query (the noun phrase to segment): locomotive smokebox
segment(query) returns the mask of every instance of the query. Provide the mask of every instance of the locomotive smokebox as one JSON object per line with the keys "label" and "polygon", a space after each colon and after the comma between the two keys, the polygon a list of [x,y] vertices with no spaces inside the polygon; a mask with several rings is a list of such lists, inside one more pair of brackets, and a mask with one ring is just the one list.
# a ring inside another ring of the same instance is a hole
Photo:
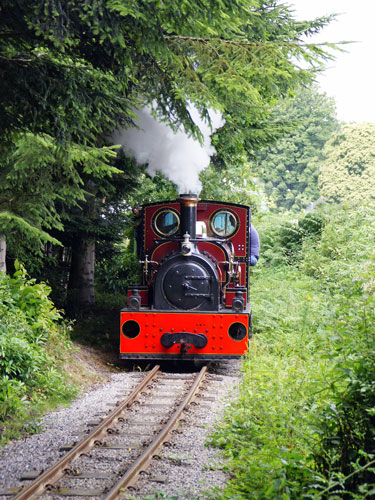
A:
{"label": "locomotive smokebox", "polygon": [[179,200],[180,204],[181,226],[181,238],[187,233],[189,234],[191,239],[196,239],[196,229],[197,211],[197,207],[199,199],[197,195],[188,193],[190,194],[180,194]]}

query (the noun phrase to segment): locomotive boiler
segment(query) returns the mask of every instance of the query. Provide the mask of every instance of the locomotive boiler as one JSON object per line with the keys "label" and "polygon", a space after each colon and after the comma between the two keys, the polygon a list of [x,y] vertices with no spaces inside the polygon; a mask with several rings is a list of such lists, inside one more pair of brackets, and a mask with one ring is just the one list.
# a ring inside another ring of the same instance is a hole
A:
{"label": "locomotive boiler", "polygon": [[141,285],[129,286],[127,307],[121,311],[120,328],[120,359],[186,359],[215,360],[238,357],[247,352],[251,320],[251,305],[248,298],[250,247],[250,208],[244,205],[200,200],[196,195],[184,194],[174,201],[153,203],[142,206],[139,212],[139,223],[136,229],[138,254],[142,267]]}

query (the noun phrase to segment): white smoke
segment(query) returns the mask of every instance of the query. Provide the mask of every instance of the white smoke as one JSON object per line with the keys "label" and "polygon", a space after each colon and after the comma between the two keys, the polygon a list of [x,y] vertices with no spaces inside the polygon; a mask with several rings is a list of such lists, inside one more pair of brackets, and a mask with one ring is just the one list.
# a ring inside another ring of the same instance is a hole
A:
{"label": "white smoke", "polygon": [[212,129],[200,117],[196,109],[190,107],[189,112],[194,122],[199,128],[203,137],[203,145],[193,138],[188,136],[182,129],[174,133],[167,125],[152,118],[150,108],[135,111],[139,118],[137,122],[140,129],[132,128],[114,131],[111,138],[114,144],[121,144],[125,152],[135,158],[138,164],[148,164],[147,171],[153,177],[157,172],[161,172],[170,180],[177,185],[180,193],[199,193],[202,187],[199,178],[199,173],[209,165],[211,156],[215,153],[215,149],[211,144],[210,135],[224,124],[221,114],[213,111],[209,112],[212,124]]}

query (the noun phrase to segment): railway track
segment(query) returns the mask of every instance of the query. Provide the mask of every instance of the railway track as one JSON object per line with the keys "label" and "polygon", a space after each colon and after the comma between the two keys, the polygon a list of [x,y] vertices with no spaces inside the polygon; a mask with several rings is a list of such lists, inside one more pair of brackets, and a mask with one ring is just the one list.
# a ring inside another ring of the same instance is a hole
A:
{"label": "railway track", "polygon": [[160,367],[156,365],[125,399],[101,421],[96,423],[87,437],[71,447],[55,464],[34,478],[28,477],[27,484],[16,491],[12,489],[0,492],[0,498],[4,495],[13,500],[24,500],[37,498],[55,500],[68,497],[113,500],[123,497],[126,491],[135,484],[140,474],[144,471],[163,445],[168,445],[168,438],[178,425],[186,409],[193,403],[203,386],[208,366],[204,366],[198,374],[176,375],[161,372]]}

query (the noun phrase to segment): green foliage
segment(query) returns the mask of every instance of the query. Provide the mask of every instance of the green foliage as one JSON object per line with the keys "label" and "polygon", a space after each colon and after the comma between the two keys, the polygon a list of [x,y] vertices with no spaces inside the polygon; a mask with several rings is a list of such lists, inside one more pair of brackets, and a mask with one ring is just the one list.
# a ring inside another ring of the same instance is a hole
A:
{"label": "green foliage", "polygon": [[[367,349],[362,349],[349,360],[343,360],[337,367],[338,375],[345,379],[347,383],[344,389],[336,392],[334,400],[321,414],[321,425],[323,438],[314,455],[318,470],[327,476],[327,470],[336,483],[334,487],[337,491],[346,490],[359,494],[367,493],[371,496],[375,490],[375,448],[374,444],[375,432],[374,416],[375,400],[375,353],[373,348],[374,338],[374,331],[368,338]],[[371,304],[372,309],[375,304]]]}
{"label": "green foliage", "polygon": [[76,391],[67,384],[58,369],[59,362],[55,355],[60,347],[69,350],[70,345],[67,339],[66,327],[58,325],[62,317],[48,297],[50,290],[46,285],[27,279],[25,271],[21,266],[12,277],[0,272],[0,422],[1,434],[6,437],[10,429],[21,427],[24,422],[38,414],[41,405],[51,398],[62,399],[72,396]]}
{"label": "green foliage", "polygon": [[322,196],[326,201],[343,202],[354,202],[367,201],[372,202],[375,198],[375,180],[375,149],[374,144],[375,124],[370,123],[347,125],[327,143],[323,151],[324,159],[320,166],[319,184]]}
{"label": "green foliage", "polygon": [[[227,166],[231,158],[244,156],[277,135],[283,125],[269,120],[270,109],[276,101],[300,83],[310,81],[323,62],[330,58],[327,47],[305,43],[305,37],[320,30],[332,20],[333,15],[308,22],[295,21],[290,7],[270,0],[171,1],[100,0],[83,4],[71,1],[57,3],[52,0],[4,0],[0,7],[0,98],[4,109],[0,119],[0,133],[4,140],[1,147],[0,234],[7,236],[10,257],[29,258],[22,243],[36,252],[46,243],[51,262],[64,263],[60,292],[70,285],[77,291],[84,289],[77,283],[67,284],[67,254],[78,255],[73,242],[82,249],[97,242],[119,240],[120,231],[106,229],[104,222],[113,222],[112,209],[119,221],[119,194],[134,187],[126,168],[116,173],[109,164],[118,162],[113,150],[103,147],[113,130],[134,125],[134,109],[152,104],[155,115],[175,129],[182,125],[187,132],[199,138],[200,134],[190,116],[189,105],[194,104],[203,118],[208,118],[209,107],[222,111],[226,122],[219,140],[218,160]],[[57,240],[65,246],[64,253],[50,248]],[[44,263],[35,258],[32,269],[45,269]],[[81,276],[73,270],[69,277]]]}
{"label": "green foliage", "polygon": [[[70,166],[76,174],[77,185],[72,181],[68,183],[72,193],[57,198],[55,205],[56,214],[63,228],[54,227],[50,232],[61,245],[48,244],[44,246],[42,255],[30,252],[29,247],[25,248],[10,238],[8,247],[10,258],[18,257],[27,267],[32,276],[40,280],[48,281],[52,288],[52,300],[61,308],[66,308],[66,297],[70,276],[79,276],[78,270],[70,269],[75,256],[81,255],[85,242],[95,241],[99,260],[110,257],[114,252],[113,245],[121,241],[128,217],[129,208],[127,198],[130,192],[137,184],[136,177],[139,171],[134,162],[124,157],[120,150],[117,156],[113,147],[97,149],[85,146],[74,155],[75,163]],[[79,155],[84,155],[83,162],[79,162]],[[69,150],[65,156],[73,156]],[[67,182],[64,178],[61,183],[64,186]],[[86,153],[90,156],[86,160]]]}
{"label": "green foliage", "polygon": [[262,182],[271,207],[277,210],[288,210],[297,211],[305,208],[320,197],[318,183],[319,165],[323,159],[322,150],[326,142],[338,128],[338,122],[335,116],[335,107],[333,101],[324,94],[320,93],[316,87],[300,88],[294,97],[283,101],[276,107],[273,116],[278,120],[289,124],[292,130],[279,140],[256,155],[257,161],[256,171]]}
{"label": "green foliage", "polygon": [[36,283],[35,280],[28,280],[24,268],[16,264],[16,271],[12,277],[6,275],[1,272],[1,294],[0,313],[2,317],[7,314],[16,312],[20,315],[20,319],[24,319],[30,324],[30,331],[34,332],[28,340],[32,341],[38,340],[45,341],[52,332],[56,332],[56,327],[55,322],[61,319],[61,315],[55,308],[48,298],[51,289],[42,283]]}
{"label": "green foliage", "polygon": [[[217,497],[225,499],[331,499],[342,500],[372,498],[375,485],[374,421],[375,387],[374,359],[375,289],[375,258],[372,241],[375,206],[361,205],[354,207],[330,207],[325,211],[322,224],[314,218],[300,222],[319,238],[303,238],[298,266],[259,262],[253,273],[252,299],[254,335],[244,367],[244,377],[239,398],[228,410],[225,421],[217,429],[211,441],[223,449],[229,461],[226,467],[233,477],[223,492],[217,492]],[[263,236],[276,222],[275,216],[270,215],[271,224],[265,218],[257,223],[263,247]],[[280,239],[275,239],[276,250],[280,250]]]}
{"label": "green foliage", "polygon": [[[136,218],[131,210],[143,204],[159,201],[174,200],[179,196],[175,186],[160,173],[157,173],[152,179],[145,173],[141,173],[137,185],[130,193],[126,193],[126,200],[121,204],[122,216],[123,216],[117,229],[117,233],[118,239],[114,238],[111,245],[108,237],[98,249],[98,255],[95,275],[97,287],[99,294],[107,294],[122,295],[126,294],[128,286],[139,281],[140,271],[140,267],[135,250],[134,230],[133,226],[137,223]],[[110,210],[113,211],[113,203]],[[113,229],[113,223],[109,226]]]}
{"label": "green foliage", "polygon": [[0,233],[7,235],[8,250],[20,259],[32,250],[37,254],[46,242],[60,244],[58,240],[50,234],[50,230],[62,230],[61,204],[63,203],[68,207],[74,205],[80,200],[85,200],[84,179],[89,174],[93,179],[102,180],[105,176],[110,177],[121,172],[109,164],[117,154],[113,147],[94,148],[71,143],[68,148],[61,148],[52,137],[45,135],[22,134],[17,137],[12,147],[3,151],[2,162],[0,173]]}
{"label": "green foliage", "polygon": [[[297,264],[301,262],[303,245],[315,248],[315,242],[319,240],[325,221],[326,215],[321,211],[320,213],[316,212],[310,212],[296,219],[291,219],[287,216],[281,216],[265,215],[262,221],[262,240],[261,244],[262,248],[261,252],[262,256],[261,262],[267,266],[276,266],[286,264]],[[259,217],[263,217],[260,213]]]}
{"label": "green foliage", "polygon": [[96,269],[96,278],[99,284],[100,289],[110,294],[120,294],[125,295],[129,286],[138,282],[140,273],[140,266],[137,258],[135,254],[127,249],[122,252],[117,252],[108,259],[100,260]]}
{"label": "green foliage", "polygon": [[[248,116],[253,124],[265,117],[261,106],[278,95],[285,94],[294,83],[311,79],[311,70],[318,69],[321,61],[329,57],[324,47],[302,44],[304,36],[317,32],[333,18],[323,18],[310,22],[296,22],[287,5],[277,5],[271,0],[253,1],[237,0],[180,2],[155,0],[148,2],[113,0],[103,0],[82,6],[71,1],[57,4],[49,0],[25,2],[2,1],[0,31],[4,34],[0,43],[0,73],[3,82],[1,97],[5,110],[0,123],[0,129],[4,134],[20,129],[49,134],[59,139],[95,142],[97,137],[134,117],[130,107],[155,100],[158,114],[177,126],[181,123],[194,130],[186,105],[188,101],[194,102],[203,114],[207,114],[207,105],[228,109],[234,121],[236,111],[243,107],[242,118]],[[297,62],[300,58],[308,62],[308,69],[301,69]]]}
{"label": "green foliage", "polygon": [[230,196],[230,202],[248,205],[255,211],[259,202],[258,196],[254,191],[254,185],[252,177],[251,165],[242,158],[236,162],[234,161],[229,165],[219,168],[213,163],[200,174],[200,179],[202,183],[202,190],[200,194],[200,199],[206,199],[228,201]]}
{"label": "green foliage", "polygon": [[314,246],[314,242],[320,237],[324,222],[323,216],[316,214],[310,213],[298,219],[297,223],[292,222],[283,224],[280,228],[279,234],[280,240],[280,252],[286,256],[289,263],[295,263],[301,257],[302,247],[303,243],[307,244],[312,247]]}
{"label": "green foliage", "polygon": [[166,178],[163,174],[158,172],[152,179],[147,173],[143,172],[140,175],[138,179],[138,185],[132,192],[127,194],[127,207],[137,207],[143,204],[168,200],[173,200],[177,198],[179,194],[174,184]]}

